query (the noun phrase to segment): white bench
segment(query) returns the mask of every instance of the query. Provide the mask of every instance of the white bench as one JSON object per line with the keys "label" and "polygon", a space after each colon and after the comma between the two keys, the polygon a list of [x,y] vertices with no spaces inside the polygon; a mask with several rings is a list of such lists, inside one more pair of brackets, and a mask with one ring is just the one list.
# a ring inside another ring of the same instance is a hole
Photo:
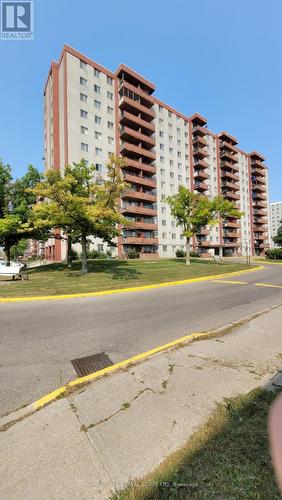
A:
{"label": "white bench", "polygon": [[4,265],[0,265],[0,277],[11,277],[12,279],[19,278],[21,273],[22,265],[9,265],[11,266]]}

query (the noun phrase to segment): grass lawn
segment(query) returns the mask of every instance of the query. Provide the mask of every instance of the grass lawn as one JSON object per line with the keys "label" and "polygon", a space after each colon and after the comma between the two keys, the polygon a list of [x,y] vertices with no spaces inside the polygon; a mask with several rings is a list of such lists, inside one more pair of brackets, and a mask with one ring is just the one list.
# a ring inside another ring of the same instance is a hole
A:
{"label": "grass lawn", "polygon": [[247,395],[227,400],[218,407],[205,426],[194,434],[185,447],[165,460],[156,471],[142,480],[134,482],[123,491],[113,496],[113,500],[151,500],[226,499],[281,499],[273,474],[269,452],[267,433],[267,419],[270,405],[276,395],[260,389],[251,392]]}
{"label": "grass lawn", "polygon": [[221,264],[206,260],[192,259],[191,266],[186,266],[184,259],[163,259],[147,261],[143,260],[97,260],[89,260],[89,272],[86,276],[80,274],[81,262],[74,262],[73,269],[69,269],[63,264],[52,264],[35,268],[29,270],[29,281],[14,281],[1,278],[0,284],[0,297],[9,297],[77,293],[98,291],[165,282],[237,271],[247,268],[245,264],[231,263],[225,263]]}

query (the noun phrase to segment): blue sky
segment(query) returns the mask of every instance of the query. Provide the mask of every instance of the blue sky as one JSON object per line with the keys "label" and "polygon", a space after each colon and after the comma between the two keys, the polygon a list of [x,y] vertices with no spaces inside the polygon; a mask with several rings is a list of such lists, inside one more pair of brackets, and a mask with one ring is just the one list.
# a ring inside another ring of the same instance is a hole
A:
{"label": "blue sky", "polygon": [[109,0],[105,2],[94,0],[35,0],[35,41],[0,41],[1,76],[0,81],[0,158],[11,165],[16,176],[23,174],[28,163],[32,163],[42,170],[43,142],[42,93],[51,59],[58,59],[63,44],[67,43],[113,71],[122,62],[132,67],[155,83],[157,96],[185,114],[190,115],[197,111],[207,117],[209,128],[216,132],[226,130],[238,139],[240,147],[247,151],[257,150],[266,155],[270,173],[270,201],[282,201],[282,157],[281,153],[282,131],[282,84],[282,0],[157,0],[144,0],[137,2],[130,0]]}

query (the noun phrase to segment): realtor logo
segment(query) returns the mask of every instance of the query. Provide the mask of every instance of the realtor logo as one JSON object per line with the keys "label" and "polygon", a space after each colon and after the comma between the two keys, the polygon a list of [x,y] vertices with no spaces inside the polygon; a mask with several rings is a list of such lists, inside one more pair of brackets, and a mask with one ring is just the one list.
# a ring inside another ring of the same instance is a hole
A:
{"label": "realtor logo", "polygon": [[33,40],[34,36],[33,27],[33,1],[1,1],[1,40]]}

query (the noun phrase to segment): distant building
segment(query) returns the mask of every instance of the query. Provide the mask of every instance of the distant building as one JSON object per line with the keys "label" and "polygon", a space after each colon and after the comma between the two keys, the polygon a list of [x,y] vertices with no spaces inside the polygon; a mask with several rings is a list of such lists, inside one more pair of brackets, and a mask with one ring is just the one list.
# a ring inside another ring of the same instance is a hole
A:
{"label": "distant building", "polygon": [[[52,62],[44,93],[44,140],[46,168],[55,168],[63,170],[66,164],[80,161],[82,157],[90,164],[95,163],[98,172],[103,175],[108,157],[112,154],[121,155],[126,158],[125,181],[131,185],[122,198],[121,210],[125,217],[134,224],[118,238],[116,253],[120,257],[131,249],[137,250],[142,258],[154,256],[173,257],[177,249],[184,249],[184,238],[165,201],[167,196],[175,194],[180,185],[187,186],[190,190],[211,197],[220,194],[233,201],[243,213],[242,219],[229,218],[219,227],[204,227],[193,241],[193,247],[202,255],[214,255],[222,244],[226,255],[245,255],[246,249],[253,255],[261,255],[269,245],[269,223],[268,170],[263,156],[258,152],[247,153],[241,150],[236,139],[226,131],[217,134],[207,129],[207,120],[197,113],[189,117],[175,110],[154,96],[155,85],[122,63],[114,73],[68,46],[64,46],[59,62]],[[66,243],[57,239],[47,243],[45,250],[46,258],[59,261],[65,257]],[[107,249],[102,241],[95,240],[93,244],[97,250]]]}
{"label": "distant building", "polygon": [[271,245],[272,247],[276,247],[275,243],[274,243],[272,238],[277,235],[277,232],[279,227],[282,223],[282,200],[281,202],[277,202],[273,203],[270,204],[270,227],[271,241]]}

